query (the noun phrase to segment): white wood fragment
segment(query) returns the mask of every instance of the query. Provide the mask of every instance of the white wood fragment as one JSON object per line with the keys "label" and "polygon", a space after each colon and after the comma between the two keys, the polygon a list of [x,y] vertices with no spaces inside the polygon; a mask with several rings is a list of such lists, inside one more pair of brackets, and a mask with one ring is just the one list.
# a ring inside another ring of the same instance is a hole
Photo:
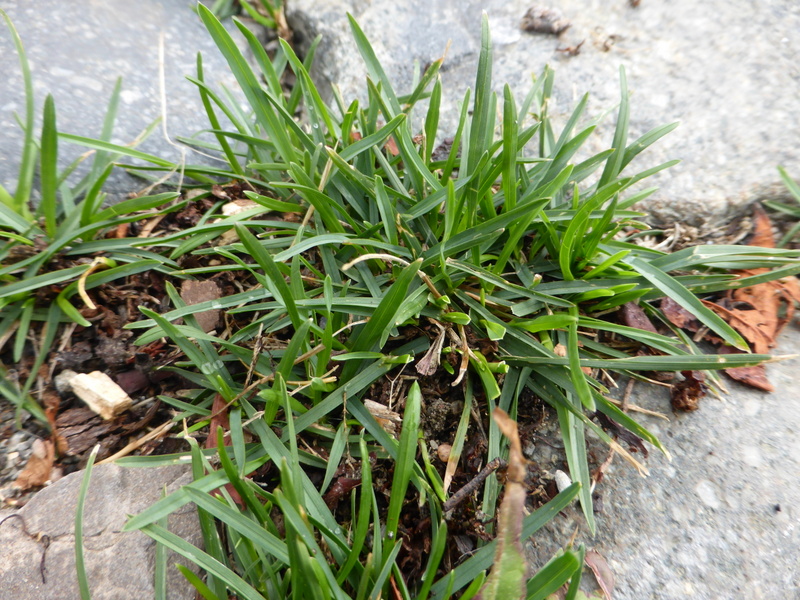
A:
{"label": "white wood fragment", "polygon": [[364,405],[381,426],[396,439],[398,429],[402,421],[402,417],[396,412],[389,409],[385,406],[372,400],[366,399]]}
{"label": "white wood fragment", "polygon": [[[226,203],[221,209],[222,214],[226,216],[233,216],[241,213],[247,210],[261,206],[261,205],[249,199],[239,199]],[[268,212],[268,209],[264,208],[264,212]]]}
{"label": "white wood fragment", "polygon": [[73,393],[86,403],[90,408],[104,419],[109,420],[114,418],[129,409],[133,402],[129,395],[106,374],[99,371],[95,371],[87,374],[77,374],[70,381]]}

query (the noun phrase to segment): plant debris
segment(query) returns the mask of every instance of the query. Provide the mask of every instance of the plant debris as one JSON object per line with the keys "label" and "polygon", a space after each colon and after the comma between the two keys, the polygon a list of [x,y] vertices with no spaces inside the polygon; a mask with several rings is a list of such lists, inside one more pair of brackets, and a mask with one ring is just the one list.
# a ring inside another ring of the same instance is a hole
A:
{"label": "plant debris", "polygon": [[547,7],[537,5],[529,8],[523,17],[521,23],[522,30],[532,33],[540,33],[554,35],[558,36],[571,26],[571,22],[563,17],[563,16],[558,10]]}

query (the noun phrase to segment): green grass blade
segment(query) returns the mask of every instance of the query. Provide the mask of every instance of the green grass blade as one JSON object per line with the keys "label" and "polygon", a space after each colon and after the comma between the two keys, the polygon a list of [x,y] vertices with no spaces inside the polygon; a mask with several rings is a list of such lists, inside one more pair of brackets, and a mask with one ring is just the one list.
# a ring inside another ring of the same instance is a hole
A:
{"label": "green grass blade", "polygon": [[9,16],[4,10],[0,9],[0,13],[5,21],[13,40],[19,59],[22,73],[25,96],[25,112],[23,149],[18,178],[17,188],[13,198],[13,203],[10,208],[27,220],[31,220],[32,216],[28,208],[33,182],[37,149],[34,139],[34,98],[33,85],[30,67],[21,39]]}
{"label": "green grass blade", "polygon": [[534,576],[528,580],[526,600],[544,600],[551,594],[555,592],[571,578],[574,574],[579,573],[582,568],[582,563],[574,552],[567,551],[562,555],[553,559]]}
{"label": "green grass blade", "polygon": [[[386,293],[370,318],[369,322],[359,328],[351,337],[348,343],[350,352],[374,351],[382,345],[381,340],[385,339],[394,325],[395,316],[401,308],[407,297],[409,288],[412,282],[416,277],[421,265],[422,261],[418,259],[403,269],[393,284]],[[360,361],[348,361],[343,368],[340,381],[347,382],[354,376],[360,365]]]}
{"label": "green grass blade", "polygon": [[300,314],[290,289],[271,256],[248,229],[238,222],[235,229],[240,239],[250,255],[254,258],[273,284],[276,292],[275,297],[280,298],[295,328],[299,329],[305,319]]}
{"label": "green grass blade", "polygon": [[400,515],[405,499],[406,493],[415,465],[415,457],[417,449],[417,438],[419,434],[420,415],[422,398],[419,384],[415,381],[409,390],[406,401],[397,459],[395,465],[392,483],[392,492],[386,518],[386,544],[397,542],[397,534]]}
{"label": "green grass blade", "polygon": [[198,3],[198,12],[203,22],[232,71],[264,131],[275,145],[281,157],[287,162],[297,160],[296,152],[288,136],[284,123],[272,109],[267,96],[255,75],[233,39],[224,27],[208,8]]}
{"label": "green grass blade", "polygon": [[617,121],[612,145],[614,152],[607,161],[604,170],[598,183],[598,188],[602,187],[610,182],[619,175],[622,169],[623,160],[625,156],[628,131],[629,115],[629,96],[627,86],[627,80],[624,68],[621,64],[619,71],[620,75],[621,99]]}
{"label": "green grass blade", "polygon": [[45,101],[43,118],[40,162],[41,197],[40,212],[45,216],[45,228],[51,239],[55,235],[57,224],[57,200],[56,195],[58,183],[58,176],[57,172],[58,162],[57,132],[55,104],[52,95],[48,94]]}
{"label": "green grass blade", "polygon": [[89,456],[84,472],[77,500],[76,512],[74,526],[75,548],[75,562],[79,591],[81,600],[90,600],[91,596],[84,558],[84,544],[83,525],[85,501],[87,496],[93,467],[96,456],[100,448],[99,444],[94,447]]}
{"label": "green grass blade", "polygon": [[231,569],[173,533],[155,524],[151,524],[140,528],[144,533],[163,545],[191,561],[215,577],[224,582],[227,587],[241,598],[248,600],[264,600],[264,597]]}
{"label": "green grass blade", "polygon": [[723,338],[726,342],[743,351],[749,351],[749,347],[740,334],[731,327],[715,313],[703,305],[695,295],[675,279],[656,267],[651,263],[637,257],[627,257],[622,260],[644,277],[657,288],[695,316],[701,322]]}

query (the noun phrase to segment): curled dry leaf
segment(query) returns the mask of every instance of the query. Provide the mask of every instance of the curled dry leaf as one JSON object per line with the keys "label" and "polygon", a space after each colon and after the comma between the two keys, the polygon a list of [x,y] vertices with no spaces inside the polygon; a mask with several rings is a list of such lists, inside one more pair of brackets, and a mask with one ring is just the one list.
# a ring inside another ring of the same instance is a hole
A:
{"label": "curled dry leaf", "polygon": [[365,399],[363,404],[381,426],[396,439],[399,427],[402,422],[402,418],[400,414],[379,403],[369,399]]}
{"label": "curled dry leaf", "polygon": [[521,27],[526,32],[558,35],[571,26],[570,21],[564,18],[562,14],[557,10],[541,6],[532,6],[522,18]]}
{"label": "curled dry leaf", "polygon": [[439,333],[427,352],[417,363],[415,367],[418,373],[423,376],[432,376],[438,368],[440,363],[441,354],[447,330],[445,328],[441,328]]}
{"label": "curled dry leaf", "polygon": [[615,577],[604,557],[594,550],[588,550],[585,555],[584,560],[586,564],[592,571],[598,583],[604,594],[606,600],[612,600],[612,595],[615,585]]}
{"label": "curled dry leaf", "polygon": [[527,471],[527,462],[523,455],[517,425],[502,409],[495,408],[492,415],[500,430],[509,439],[510,445],[506,485],[497,523],[497,548],[492,569],[484,585],[475,597],[478,600],[509,600],[526,597],[525,581],[527,569],[527,565],[520,540],[524,515],[526,494],[524,483]]}
{"label": "curled dry leaf", "polygon": [[[764,365],[754,365],[756,366],[729,368],[724,372],[733,379],[754,388],[769,392],[774,391],[774,386],[769,382]],[[718,350],[722,354],[726,354],[741,353],[737,349],[723,346]]]}
{"label": "curled dry leaf", "polygon": [[33,452],[22,472],[18,476],[14,485],[24,491],[33,488],[43,486],[50,479],[55,459],[55,447],[52,441],[36,439],[33,443],[32,448]]}
{"label": "curled dry leaf", "polygon": [[[777,343],[777,339],[783,329],[793,319],[796,303],[800,302],[800,287],[795,276],[729,291],[719,302],[703,301],[704,305],[713,311],[744,337],[756,354],[768,354]],[[761,206],[756,204],[753,211],[753,233],[749,245],[771,248],[776,247],[771,220]],[[725,369],[731,378],[761,390],[770,391],[774,389],[768,380],[764,366]],[[699,331],[700,327],[696,319],[671,299],[665,297],[661,303],[661,311],[674,325],[695,332]],[[679,398],[673,397],[673,404],[686,405],[688,410],[696,409],[696,402],[686,397],[683,390],[679,390]],[[747,277],[767,272],[766,268],[735,271],[741,277]],[[707,333],[703,339],[716,344],[721,344],[721,339]],[[735,353],[734,349],[721,345],[719,353]]]}
{"label": "curled dry leaf", "polygon": [[671,404],[673,409],[677,411],[693,411],[699,408],[699,403],[701,398],[706,395],[707,387],[705,380],[705,375],[700,371],[681,371],[683,379],[672,386],[671,393]]}

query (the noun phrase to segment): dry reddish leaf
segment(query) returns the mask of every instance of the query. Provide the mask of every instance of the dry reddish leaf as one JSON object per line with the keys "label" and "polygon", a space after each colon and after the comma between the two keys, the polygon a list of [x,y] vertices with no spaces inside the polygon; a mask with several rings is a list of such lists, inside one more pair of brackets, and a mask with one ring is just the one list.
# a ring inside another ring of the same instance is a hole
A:
{"label": "dry reddish leaf", "polygon": [[[795,313],[795,303],[800,302],[800,286],[795,276],[729,291],[718,303],[703,301],[704,305],[715,312],[746,339],[753,351],[758,354],[767,354],[777,343],[778,337],[783,329],[792,319]],[[771,248],[776,247],[771,220],[761,206],[756,204],[753,209],[753,233],[749,245]],[[768,380],[763,366],[728,369],[724,371],[734,379],[758,389],[769,391],[774,389]],[[693,331],[698,331],[700,326],[694,317],[668,298],[661,301],[661,311],[674,325]],[[768,272],[766,268],[736,271],[741,278]],[[684,389],[680,391],[677,401],[680,406],[686,404]],[[718,345],[722,341],[708,334],[704,338]],[[721,344],[719,352],[730,353],[734,350]]]}
{"label": "dry reddish leaf", "polygon": [[775,244],[772,222],[764,209],[758,202],[753,205],[753,233],[747,245],[774,248]]}
{"label": "dry reddish leaf", "polygon": [[52,441],[47,440],[35,439],[32,446],[33,452],[25,467],[16,480],[14,485],[24,491],[33,488],[42,486],[51,478],[51,474],[55,458],[55,447]]}
{"label": "dry reddish leaf", "polygon": [[752,349],[759,354],[767,353],[775,342],[771,334],[775,329],[777,322],[775,315],[755,308],[747,310],[739,309],[728,309],[719,304],[708,301],[702,300],[704,305],[716,313],[743,336],[750,344]]}
{"label": "dry reddish leaf", "polygon": [[612,595],[615,585],[615,577],[604,557],[594,550],[590,550],[586,552],[584,559],[587,566],[591,569],[607,600],[612,600]]}
{"label": "dry reddish leaf", "polygon": [[699,406],[700,399],[706,395],[707,387],[705,383],[705,375],[700,371],[682,371],[683,380],[672,385],[671,393],[671,404],[673,409],[687,412],[696,410]]}
{"label": "dry reddish leaf", "polygon": [[[757,366],[741,367],[725,369],[725,373],[733,379],[742,383],[761,390],[769,392],[774,391],[774,387],[769,381],[766,374],[766,370],[764,365],[755,365]],[[740,353],[737,349],[723,346],[719,350],[721,354],[736,353]]]}
{"label": "dry reddish leaf", "polygon": [[387,141],[384,147],[392,156],[399,156],[400,152],[396,143],[393,137],[390,137]]}
{"label": "dry reddish leaf", "polygon": [[351,490],[361,484],[361,479],[342,476],[343,477],[338,477],[329,490],[324,496],[324,500],[326,504],[331,510],[335,510],[342,498],[351,492]]}
{"label": "dry reddish leaf", "polygon": [[620,307],[620,317],[623,324],[629,327],[635,328],[654,333],[659,333],[643,310],[640,305],[634,302],[627,302]]}
{"label": "dry reddish leaf", "polygon": [[[228,415],[228,406],[221,394],[217,393],[212,404],[212,415],[209,428],[209,434],[205,443],[206,448],[217,448],[217,430],[221,427],[225,433],[223,439],[223,444],[228,447],[231,443],[229,434],[230,426]],[[241,497],[232,484],[229,483],[224,486],[232,498],[240,507],[244,507],[244,502]],[[216,489],[212,494],[218,492]]]}
{"label": "dry reddish leaf", "polygon": [[699,331],[699,322],[694,315],[685,309],[675,301],[669,297],[663,297],[660,303],[660,308],[665,317],[675,326],[681,328],[694,332]]}

